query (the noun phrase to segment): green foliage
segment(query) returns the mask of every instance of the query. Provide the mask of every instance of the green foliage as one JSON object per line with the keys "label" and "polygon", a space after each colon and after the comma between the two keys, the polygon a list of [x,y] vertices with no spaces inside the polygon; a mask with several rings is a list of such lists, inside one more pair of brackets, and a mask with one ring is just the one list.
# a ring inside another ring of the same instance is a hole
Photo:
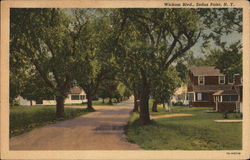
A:
{"label": "green foliage", "polygon": [[173,95],[175,90],[179,87],[180,87],[181,81],[174,67],[170,67],[167,71],[163,72],[163,74],[159,75],[152,80],[152,83],[151,94],[154,100],[155,100],[159,103],[169,102],[171,96]]}
{"label": "green foliage", "polygon": [[97,92],[97,95],[103,99],[108,98],[111,100],[112,100],[112,98],[116,99],[116,102],[118,102],[125,99],[131,95],[131,91],[123,84],[114,80],[111,80],[107,81],[102,81],[99,88]]}
{"label": "green foliage", "polygon": [[97,92],[97,96],[103,99],[104,99],[109,97],[109,93],[106,88],[105,90],[105,87],[101,86],[100,86]]}
{"label": "green foliage", "polygon": [[229,46],[229,44],[222,40],[225,38],[225,36],[229,35],[235,32],[238,33],[242,33],[242,11],[244,11],[240,8],[221,8],[217,9],[213,8],[206,8],[208,9],[201,8],[203,9],[198,9],[197,11],[200,16],[200,20],[202,27],[204,30],[203,34],[202,32],[203,43],[203,47],[207,48],[205,47],[211,46],[214,44],[222,47]]}
{"label": "green foliage", "polygon": [[180,62],[177,62],[176,66],[175,66],[177,73],[178,71],[178,77],[183,81],[181,82],[186,82],[187,78],[188,69],[186,65]]}
{"label": "green foliage", "polygon": [[132,95],[131,90],[122,83],[119,83],[117,87],[118,92],[121,97],[128,97]]}
{"label": "green foliage", "polygon": [[[81,31],[81,27],[79,25],[74,27],[73,31],[70,24],[72,24],[65,14],[59,9],[29,9],[13,8],[10,12],[10,26],[11,36],[10,46],[11,54],[16,55],[24,58],[22,59],[27,60],[30,69],[34,69],[40,75],[40,79],[43,79],[44,83],[52,90],[56,96],[66,97],[68,92],[70,88],[70,84],[72,80],[72,74],[75,69],[75,62],[77,46],[78,35]],[[22,66],[18,64],[12,66],[14,66],[22,68]]]}
{"label": "green foliage", "polygon": [[[220,49],[222,50],[212,50],[210,55],[208,55],[207,60],[214,64],[214,65],[232,81],[233,79],[234,74],[238,74],[242,75],[242,53],[241,46],[239,43],[235,43],[230,46],[231,47]],[[214,58],[215,59],[213,62],[212,58]],[[216,59],[215,58],[213,57],[216,57]]]}
{"label": "green foliage", "polygon": [[240,42],[237,42],[232,44],[228,47],[216,48],[212,49],[210,48],[204,58],[196,58],[192,57],[189,62],[190,64],[198,66],[214,66],[220,70],[223,74],[225,74],[228,79],[232,82],[234,74],[238,74],[242,75],[242,47]]}
{"label": "green foliage", "polygon": [[58,120],[62,120],[71,119],[80,115],[88,113],[87,111],[83,111],[82,109],[68,108],[65,109],[65,115],[63,119],[60,119],[56,118],[55,114],[56,110],[55,106],[36,106],[32,107],[28,106],[19,106],[17,107],[10,107],[10,137],[18,135],[31,130],[38,127],[57,122]]}
{"label": "green foliage", "polygon": [[26,77],[27,78],[24,82],[23,90],[20,94],[22,97],[28,100],[47,100],[54,99],[54,94],[51,88],[47,87],[43,80],[41,79],[39,75],[35,74],[32,74]]}
{"label": "green foliage", "polygon": [[[221,113],[205,113],[208,108],[202,108],[172,107],[172,113],[166,112],[151,113],[157,115],[180,113],[188,113],[194,115],[190,117],[179,117],[165,118],[154,120],[154,122],[147,126],[139,126],[135,123],[130,124],[126,133],[128,141],[138,144],[142,148],[150,150],[240,150],[242,147],[242,123],[217,123],[213,121],[222,118]],[[134,114],[133,117],[137,117]]]}

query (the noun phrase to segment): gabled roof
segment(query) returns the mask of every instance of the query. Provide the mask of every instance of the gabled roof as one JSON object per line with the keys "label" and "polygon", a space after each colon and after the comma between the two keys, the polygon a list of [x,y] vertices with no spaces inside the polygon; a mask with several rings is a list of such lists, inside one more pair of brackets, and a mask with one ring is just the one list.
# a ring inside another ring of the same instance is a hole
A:
{"label": "gabled roof", "polygon": [[71,88],[69,93],[72,94],[79,94],[83,91],[82,90],[80,87],[76,86],[75,86]]}
{"label": "gabled roof", "polygon": [[194,76],[223,76],[225,75],[221,73],[219,69],[217,69],[213,66],[194,66],[190,67],[190,70]]}

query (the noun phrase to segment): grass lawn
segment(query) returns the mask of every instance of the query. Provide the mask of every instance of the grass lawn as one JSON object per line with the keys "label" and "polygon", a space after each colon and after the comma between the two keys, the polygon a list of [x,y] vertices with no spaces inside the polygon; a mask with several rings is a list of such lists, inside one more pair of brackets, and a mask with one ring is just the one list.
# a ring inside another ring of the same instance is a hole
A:
{"label": "grass lawn", "polygon": [[88,113],[82,109],[74,108],[65,108],[65,117],[61,119],[57,119],[55,116],[56,108],[55,106],[13,106],[15,107],[10,107],[10,137],[11,137],[22,134],[23,133],[31,130],[38,127],[57,122],[58,121],[69,119]]}
{"label": "grass lawn", "polygon": [[158,107],[158,112],[154,113],[151,113],[152,116],[170,114],[179,114],[177,113],[193,114],[193,116],[187,117],[178,117],[164,118],[152,120],[152,124],[145,126],[138,126],[137,122],[138,116],[137,112],[132,114],[128,124],[128,128],[126,132],[127,138],[129,142],[135,143],[145,149],[152,150],[238,150],[242,149],[242,123],[217,123],[213,121],[216,120],[223,119],[223,114],[219,113],[207,113],[205,112],[211,108],[197,108],[195,107],[191,108],[179,106],[174,106],[171,108],[171,112],[166,112],[160,104]]}

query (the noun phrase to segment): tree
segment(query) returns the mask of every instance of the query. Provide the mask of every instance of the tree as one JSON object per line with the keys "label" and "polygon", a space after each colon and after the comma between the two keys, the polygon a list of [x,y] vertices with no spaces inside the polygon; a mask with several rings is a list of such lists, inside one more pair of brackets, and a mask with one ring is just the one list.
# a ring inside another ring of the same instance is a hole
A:
{"label": "tree", "polygon": [[238,74],[242,75],[242,51],[241,49],[242,47],[240,42],[237,42],[232,44],[228,47],[226,47],[219,49],[211,49],[209,53],[205,58],[205,60],[204,64],[209,65],[216,66],[221,72],[225,74],[229,81],[233,82],[233,78],[234,74]]}
{"label": "tree", "polygon": [[[182,56],[187,51],[195,44],[199,37],[198,16],[194,9],[120,9],[118,14],[114,19],[114,24],[117,28],[116,32],[117,36],[115,40],[118,46],[114,53],[117,59],[122,59],[123,68],[134,66],[138,66],[136,75],[132,75],[131,80],[135,79],[140,82],[138,86],[140,91],[140,123],[143,125],[150,123],[148,102],[150,93],[152,88],[152,78],[161,73],[161,68],[167,69],[177,58]],[[135,59],[132,62],[131,59]]]}
{"label": "tree", "polygon": [[203,28],[204,32],[202,32],[203,48],[206,48],[210,46],[215,44],[215,45],[224,48],[222,47],[231,46],[229,45],[231,44],[224,40],[223,39],[227,38],[227,36],[232,34],[233,33],[237,33],[241,34],[242,32],[242,8],[209,8],[203,9],[205,8],[201,8],[197,10],[199,15],[200,15],[201,27]]}
{"label": "tree", "polygon": [[117,91],[118,82],[114,80],[110,80],[106,81],[103,81],[101,84],[102,88],[106,91],[103,93],[105,93],[108,95],[105,97],[109,98],[109,102],[108,103],[112,105],[113,104],[112,99],[113,98],[118,97],[116,96],[120,93]]}
{"label": "tree", "polygon": [[177,87],[179,87],[181,83],[181,79],[178,76],[178,71],[177,73],[173,66],[170,66],[168,70],[164,71],[164,73],[153,78],[152,85],[151,93],[153,100],[154,98],[152,110],[153,112],[157,112],[157,104],[162,103],[163,105],[170,100],[170,99]]}
{"label": "tree", "polygon": [[69,91],[73,79],[72,74],[76,66],[75,65],[76,53],[79,47],[77,41],[81,32],[84,30],[84,23],[74,23],[78,25],[73,25],[61,9],[23,9],[14,8],[10,10],[10,31],[11,35],[10,41],[11,51],[18,53],[28,59],[31,66],[35,68],[46,85],[52,90],[56,97],[56,117],[64,117],[64,101]]}
{"label": "tree", "polygon": [[26,78],[27,78],[24,84],[23,89],[20,94],[22,97],[30,101],[30,104],[33,105],[32,102],[32,100],[49,100],[54,99],[54,94],[52,90],[50,88],[46,87],[46,84],[44,82],[36,72],[32,73],[34,74],[30,73]]}
{"label": "tree", "polygon": [[181,82],[186,82],[187,78],[188,69],[186,65],[179,61],[178,63],[177,61],[176,68],[175,66],[177,73],[178,71],[178,77],[183,81]]}
{"label": "tree", "polygon": [[87,110],[94,110],[92,103],[92,99],[95,95],[102,81],[109,80],[111,74],[113,74],[112,67],[112,61],[110,53],[105,50],[107,44],[109,45],[107,41],[108,36],[110,31],[109,19],[106,15],[108,14],[108,10],[96,9],[76,9],[72,12],[76,15],[77,21],[84,21],[88,16],[88,24],[86,24],[86,30],[80,35],[80,39],[79,44],[81,47],[81,51],[79,51],[78,58],[76,61],[77,66],[75,71],[74,69],[74,78],[77,82],[77,84],[83,88],[86,93],[87,100]]}
{"label": "tree", "polygon": [[[15,55],[18,55],[12,52],[11,53],[13,54],[10,54],[10,97],[9,101],[11,106],[15,104],[15,99],[19,96],[23,89],[23,86],[25,82],[25,72],[27,68],[27,66],[22,63],[24,61],[20,61],[18,56]],[[18,66],[22,66],[23,67],[18,67]]]}
{"label": "tree", "polygon": [[119,84],[118,82],[117,90],[120,96],[120,100],[118,101],[122,101],[124,99],[129,98],[132,94],[129,88],[127,88],[124,84],[120,82]]}
{"label": "tree", "polygon": [[100,84],[100,86],[97,91],[97,96],[101,98],[102,98],[102,103],[105,103],[105,98],[108,98],[108,93],[106,89],[102,86]]}

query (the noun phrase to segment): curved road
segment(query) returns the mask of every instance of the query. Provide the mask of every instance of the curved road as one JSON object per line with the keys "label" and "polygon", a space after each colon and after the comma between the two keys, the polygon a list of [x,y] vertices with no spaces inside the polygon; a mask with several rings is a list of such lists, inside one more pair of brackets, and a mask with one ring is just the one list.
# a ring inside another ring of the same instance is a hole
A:
{"label": "curved road", "polygon": [[132,109],[132,101],[131,100],[112,106],[95,106],[96,112],[91,113],[73,119],[60,122],[40,128],[31,131],[22,135],[14,137],[10,139],[10,150],[137,150],[141,149],[137,145],[127,142],[125,138],[124,131],[124,126],[126,125],[129,118],[129,113]]}

